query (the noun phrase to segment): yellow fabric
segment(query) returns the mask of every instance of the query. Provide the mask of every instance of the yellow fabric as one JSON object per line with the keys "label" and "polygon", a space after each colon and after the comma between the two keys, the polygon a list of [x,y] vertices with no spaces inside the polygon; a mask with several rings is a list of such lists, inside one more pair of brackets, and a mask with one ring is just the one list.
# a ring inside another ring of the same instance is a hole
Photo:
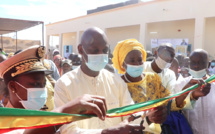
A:
{"label": "yellow fabric", "polygon": [[[161,133],[161,129],[160,124],[151,123],[153,124],[149,125],[149,129],[153,130],[153,134],[160,134]],[[146,134],[150,134],[148,133],[143,133]]]}
{"label": "yellow fabric", "polygon": [[65,123],[80,120],[84,119],[87,117],[75,116],[46,116],[44,119],[44,116],[19,116],[19,118],[18,118],[15,116],[7,117],[9,116],[1,116],[0,121],[1,122],[3,122],[0,124],[0,128],[4,129],[11,128],[15,128],[30,127],[34,126],[49,125],[54,124]]}
{"label": "yellow fabric", "polygon": [[[153,73],[145,73],[145,77],[140,81],[139,82],[127,83],[129,92],[130,92],[131,96],[135,103],[145,102],[146,101],[153,100],[161,98],[163,98],[170,95],[170,91],[169,93],[168,89],[164,88],[162,85],[160,77],[157,74]],[[173,101],[171,105],[171,111],[176,111],[181,109],[176,106],[176,102],[174,98]],[[160,102],[157,104],[149,106],[150,107],[155,107],[159,106],[163,104],[167,105],[168,101],[169,100],[165,100],[165,101]],[[161,130],[160,125],[156,124],[154,126],[154,131],[158,131]],[[184,106],[183,104],[182,108]]]}
{"label": "yellow fabric", "polygon": [[[127,83],[129,91],[135,103],[145,102],[146,101],[153,100],[161,98],[163,98],[170,95],[170,94],[169,90],[163,87],[161,81],[160,77],[157,74],[153,73],[145,73],[145,75],[144,79],[138,82],[128,83]],[[181,108],[185,105],[183,104],[179,109],[176,105],[176,102],[174,98],[173,101],[171,105],[171,111],[176,111],[181,110]]]}
{"label": "yellow fabric", "polygon": [[7,58],[11,58],[11,57],[15,55],[13,54],[15,53],[11,52],[9,53]]}
{"label": "yellow fabric", "polygon": [[167,96],[171,93],[170,92],[162,86],[160,77],[157,74],[153,73],[145,73],[145,77],[140,81],[139,82],[127,83],[129,91],[135,103],[143,102],[151,100],[153,100],[166,97]]}
{"label": "yellow fabric", "polygon": [[113,60],[112,58],[113,65],[118,71],[119,74],[124,74],[126,70],[122,67],[122,65],[124,61],[124,60],[129,52],[133,50],[138,50],[142,53],[143,61],[146,61],[146,58],[147,54],[145,50],[144,49],[143,45],[140,43],[135,39],[129,39],[119,42],[118,43],[115,48],[113,54]]}
{"label": "yellow fabric", "polygon": [[54,88],[48,79],[46,77],[46,85],[48,97],[47,96],[46,106],[49,108],[45,111],[52,111],[54,108]]}
{"label": "yellow fabric", "polygon": [[142,111],[148,110],[153,108],[156,107],[160,106],[168,102],[168,100],[166,100],[162,101],[158,102],[158,103],[143,107],[133,110],[131,110],[126,112],[120,113],[108,114],[106,115],[110,117],[123,116],[128,115]]}

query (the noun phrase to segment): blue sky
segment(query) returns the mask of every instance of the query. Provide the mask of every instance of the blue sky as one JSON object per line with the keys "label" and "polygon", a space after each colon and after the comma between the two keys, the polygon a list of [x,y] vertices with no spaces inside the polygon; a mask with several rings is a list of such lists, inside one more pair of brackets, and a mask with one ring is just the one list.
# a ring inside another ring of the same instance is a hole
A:
{"label": "blue sky", "polygon": [[[51,23],[76,17],[84,15],[86,15],[87,11],[87,10],[96,8],[97,7],[106,5],[111,4],[127,1],[128,0],[0,0],[0,17],[5,18],[22,19],[29,20],[33,20],[44,21],[45,24]],[[36,39],[41,38],[41,26],[40,26],[33,28],[18,33],[18,38],[25,39]],[[34,32],[30,34],[28,32],[33,30]],[[149,0],[141,0],[144,1],[151,1]]]}

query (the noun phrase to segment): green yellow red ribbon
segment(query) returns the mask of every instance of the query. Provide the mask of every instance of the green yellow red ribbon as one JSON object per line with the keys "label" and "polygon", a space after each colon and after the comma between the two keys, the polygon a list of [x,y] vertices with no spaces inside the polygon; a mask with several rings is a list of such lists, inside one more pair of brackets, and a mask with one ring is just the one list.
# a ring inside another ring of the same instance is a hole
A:
{"label": "green yellow red ribbon", "polygon": [[[0,111],[0,133],[6,132],[9,131],[16,129],[25,129],[38,128],[52,126],[69,123],[75,121],[82,120],[88,118],[94,117],[95,115],[74,114],[56,113],[52,112],[40,111],[12,108],[2,108],[1,106]],[[137,112],[144,111],[151,109],[164,104],[166,102],[181,95],[185,94],[193,90],[199,86],[198,84],[195,85],[190,87],[180,92],[170,96],[163,98],[148,101],[122,107],[111,109],[107,111],[107,115],[106,116],[110,118],[113,117],[125,116],[130,115]],[[210,83],[215,82],[215,75],[214,75],[204,81],[207,83]]]}

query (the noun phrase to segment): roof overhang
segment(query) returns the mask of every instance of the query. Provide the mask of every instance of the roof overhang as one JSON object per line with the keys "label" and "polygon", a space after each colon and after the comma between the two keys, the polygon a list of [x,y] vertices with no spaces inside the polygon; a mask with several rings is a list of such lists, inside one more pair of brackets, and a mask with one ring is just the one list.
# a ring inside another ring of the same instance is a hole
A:
{"label": "roof overhang", "polygon": [[0,35],[7,34],[13,32],[15,32],[30,28],[31,27],[41,24],[43,24],[43,22],[41,21],[36,21],[22,20],[14,19],[4,18],[0,18]]}

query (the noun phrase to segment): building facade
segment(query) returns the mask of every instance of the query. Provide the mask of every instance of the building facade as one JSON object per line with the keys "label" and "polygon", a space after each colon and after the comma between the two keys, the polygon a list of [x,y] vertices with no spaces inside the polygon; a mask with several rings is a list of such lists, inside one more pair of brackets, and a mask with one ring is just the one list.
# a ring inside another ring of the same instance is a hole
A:
{"label": "building facade", "polygon": [[66,45],[72,45],[72,51],[77,54],[77,46],[79,42],[84,30],[90,27],[96,26],[104,30],[107,35],[112,52],[118,41],[124,40],[130,38],[134,38],[140,41],[144,46],[147,51],[152,49],[151,43],[152,39],[188,39],[192,49],[202,48],[209,52],[211,57],[215,57],[214,49],[212,49],[215,44],[215,10],[214,6],[215,4],[215,0],[156,0],[148,2],[139,2],[135,4],[130,5],[94,13],[79,17],[46,25],[46,45],[49,49],[50,45],[50,36],[59,36],[59,49],[62,54]]}

